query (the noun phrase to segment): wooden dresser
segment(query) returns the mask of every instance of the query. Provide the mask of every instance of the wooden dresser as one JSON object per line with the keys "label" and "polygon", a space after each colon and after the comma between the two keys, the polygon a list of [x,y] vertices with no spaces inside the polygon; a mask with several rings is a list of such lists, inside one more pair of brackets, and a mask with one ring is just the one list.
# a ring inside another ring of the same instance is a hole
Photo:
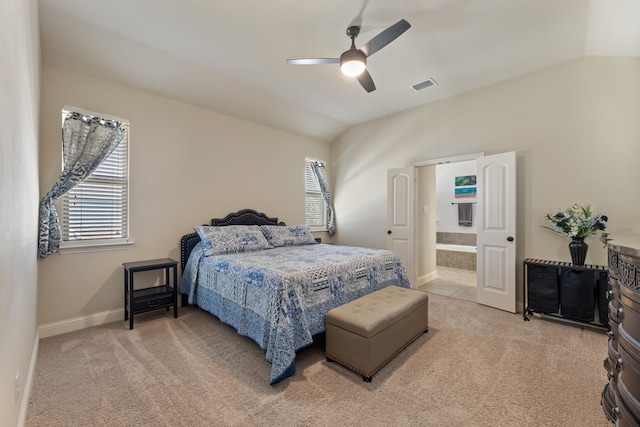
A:
{"label": "wooden dresser", "polygon": [[618,426],[640,426],[640,234],[613,236],[608,243],[609,293],[609,330],[608,355],[604,362],[609,380],[602,393],[601,403],[607,418]]}

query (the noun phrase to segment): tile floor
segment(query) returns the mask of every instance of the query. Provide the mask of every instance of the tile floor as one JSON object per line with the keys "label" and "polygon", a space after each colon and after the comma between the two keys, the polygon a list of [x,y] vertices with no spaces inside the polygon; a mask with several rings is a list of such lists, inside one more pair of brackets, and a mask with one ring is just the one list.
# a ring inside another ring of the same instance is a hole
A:
{"label": "tile floor", "polygon": [[476,272],[472,271],[445,267],[437,266],[438,278],[420,286],[420,289],[433,293],[466,300],[476,301]]}

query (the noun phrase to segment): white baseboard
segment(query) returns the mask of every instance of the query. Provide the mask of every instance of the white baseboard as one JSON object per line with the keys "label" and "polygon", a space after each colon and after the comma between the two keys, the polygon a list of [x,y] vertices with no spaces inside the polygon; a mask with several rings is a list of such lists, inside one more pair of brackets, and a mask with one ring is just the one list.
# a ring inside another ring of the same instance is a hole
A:
{"label": "white baseboard", "polygon": [[94,314],[42,325],[39,326],[39,334],[40,338],[45,338],[86,328],[100,325],[124,319],[124,308],[123,308]]}
{"label": "white baseboard", "polygon": [[21,401],[18,422],[17,427],[24,427],[26,423],[28,409],[33,382],[37,361],[39,345],[39,332],[36,330],[36,334],[29,366],[27,375],[24,386],[23,392],[21,397]]}
{"label": "white baseboard", "polygon": [[423,285],[433,280],[437,279],[438,275],[437,274],[437,270],[432,272],[424,275],[417,278],[417,285],[418,287]]}

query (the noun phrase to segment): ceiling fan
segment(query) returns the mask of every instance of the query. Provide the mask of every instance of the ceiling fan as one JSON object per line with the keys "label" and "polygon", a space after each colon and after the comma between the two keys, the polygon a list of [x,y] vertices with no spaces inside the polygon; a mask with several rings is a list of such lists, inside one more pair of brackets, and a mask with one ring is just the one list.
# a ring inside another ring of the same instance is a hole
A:
{"label": "ceiling fan", "polygon": [[359,82],[367,92],[373,92],[376,88],[374,82],[366,67],[367,58],[377,52],[397,38],[412,26],[406,20],[402,19],[401,20],[387,28],[370,40],[358,50],[355,46],[355,38],[360,34],[360,26],[352,26],[348,27],[346,33],[351,39],[351,45],[350,49],[341,54],[340,58],[310,58],[290,59],[286,60],[288,64],[306,65],[327,64],[339,63],[341,70],[345,75],[356,77]]}

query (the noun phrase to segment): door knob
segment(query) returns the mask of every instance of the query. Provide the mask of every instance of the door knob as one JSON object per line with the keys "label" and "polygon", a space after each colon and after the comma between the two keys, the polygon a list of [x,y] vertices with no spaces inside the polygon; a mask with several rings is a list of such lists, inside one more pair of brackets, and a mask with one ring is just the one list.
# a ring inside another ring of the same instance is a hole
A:
{"label": "door knob", "polygon": [[387,232],[388,235],[392,234],[392,232],[393,231],[389,230]]}
{"label": "door knob", "polygon": [[515,239],[511,236],[508,236],[506,240],[510,242],[511,242]]}

